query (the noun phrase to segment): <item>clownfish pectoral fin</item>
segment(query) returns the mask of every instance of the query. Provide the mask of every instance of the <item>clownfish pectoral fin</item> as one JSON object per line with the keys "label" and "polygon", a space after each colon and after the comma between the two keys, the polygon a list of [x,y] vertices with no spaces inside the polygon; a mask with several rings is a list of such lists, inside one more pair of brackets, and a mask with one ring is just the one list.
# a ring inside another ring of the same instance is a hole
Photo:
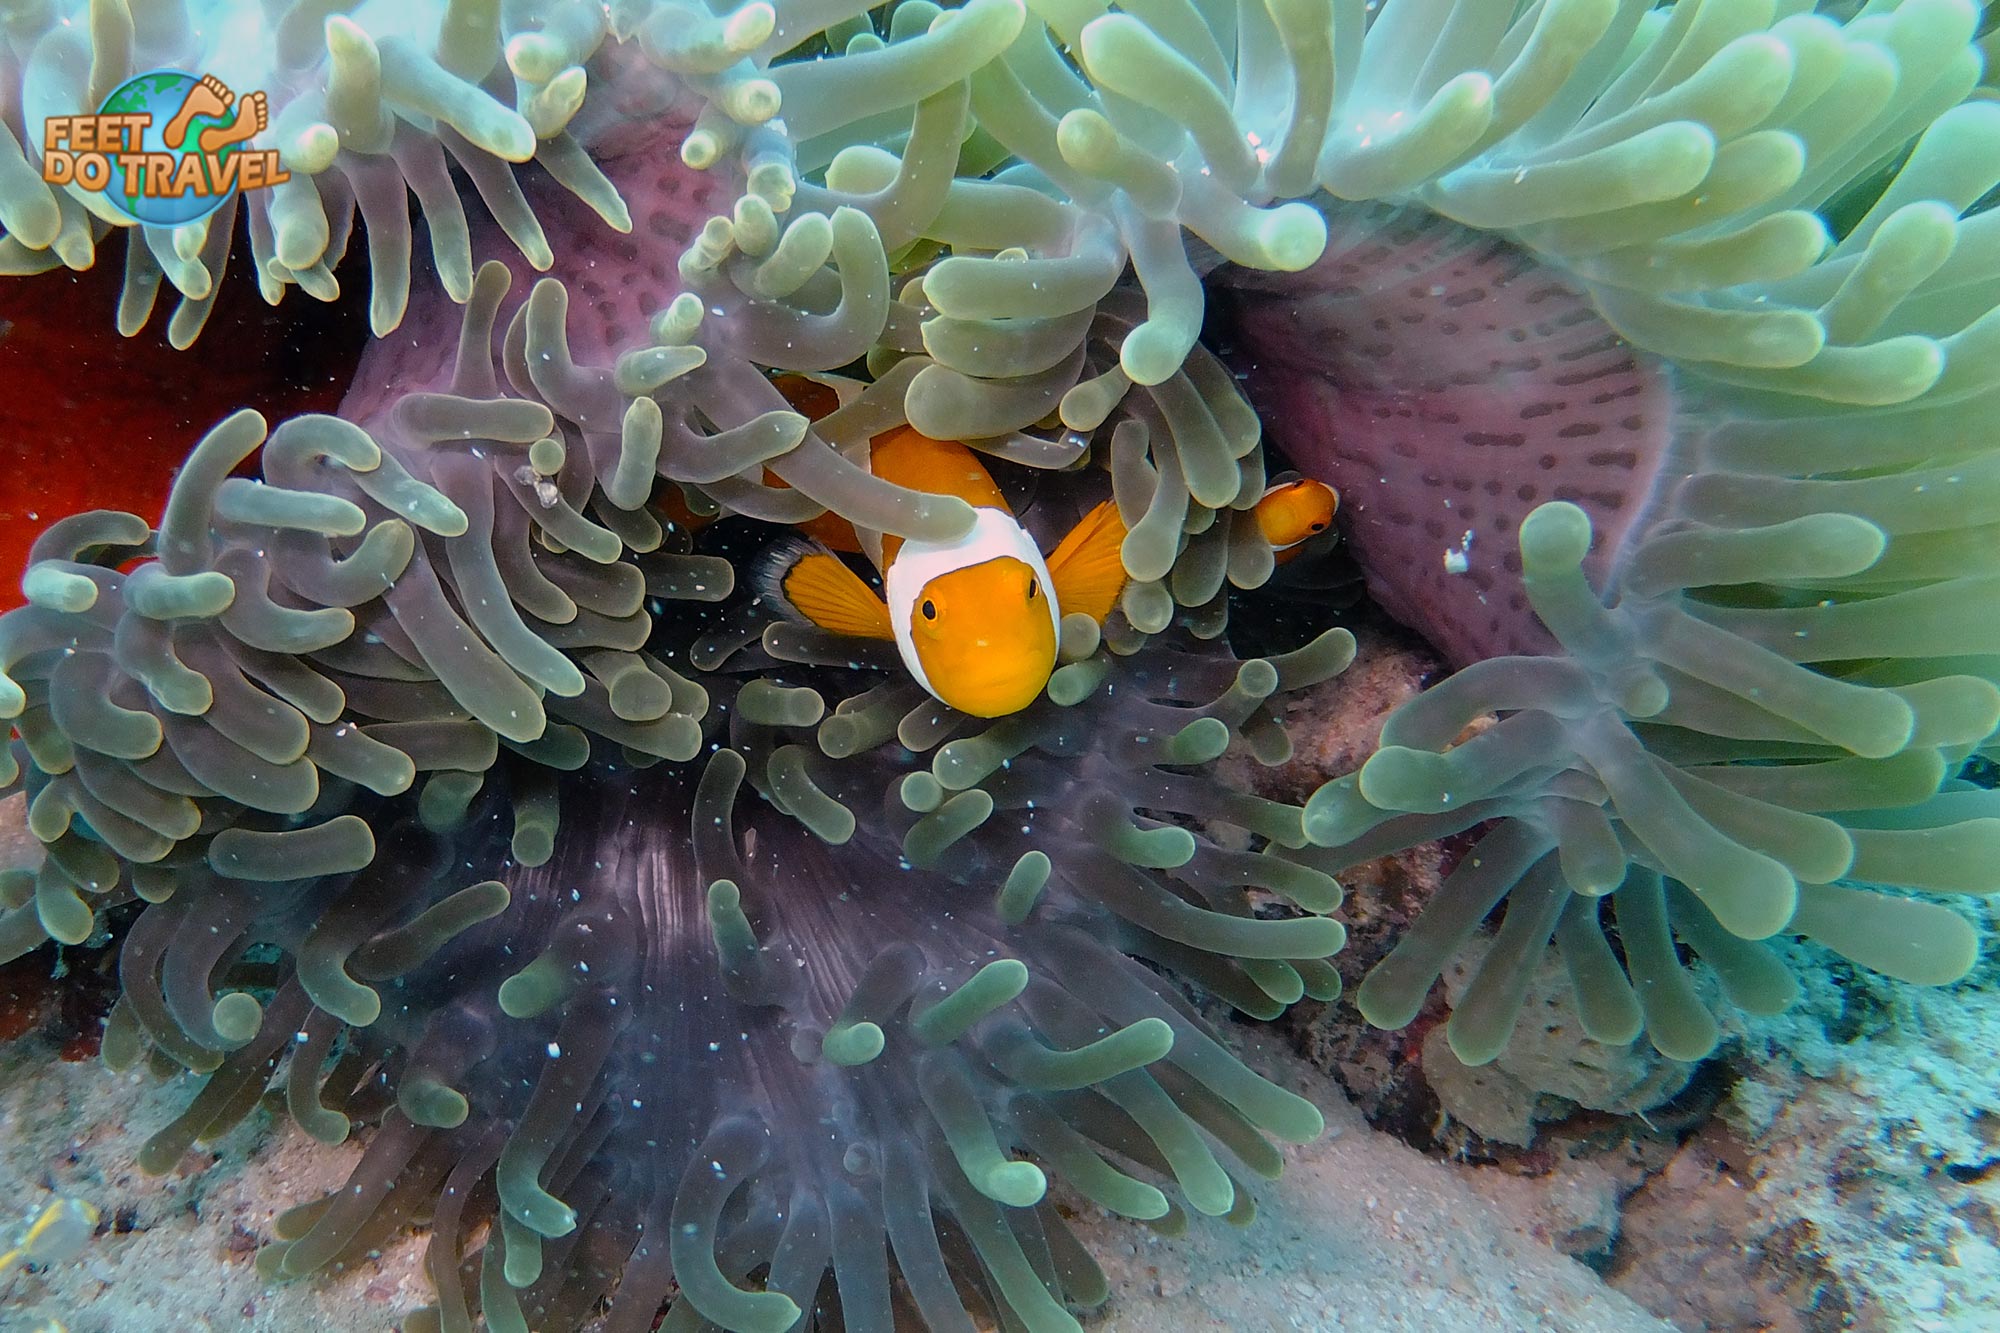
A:
{"label": "clownfish pectoral fin", "polygon": [[888,609],[880,597],[839,558],[817,547],[798,544],[781,548],[769,575],[769,588],[799,617],[830,632],[851,637],[891,641],[894,637]]}
{"label": "clownfish pectoral fin", "polygon": [[1055,590],[1057,605],[1064,615],[1082,612],[1101,624],[1113,611],[1129,577],[1120,553],[1127,530],[1114,500],[1106,500],[1085,515],[1049,556],[1046,561]]}

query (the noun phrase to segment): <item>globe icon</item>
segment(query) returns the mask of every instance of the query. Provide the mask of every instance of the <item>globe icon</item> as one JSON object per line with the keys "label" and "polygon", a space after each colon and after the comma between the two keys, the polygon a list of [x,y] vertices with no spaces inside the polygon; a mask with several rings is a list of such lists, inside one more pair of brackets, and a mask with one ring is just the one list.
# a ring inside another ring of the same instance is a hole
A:
{"label": "globe icon", "polygon": [[[100,114],[147,114],[151,119],[139,138],[138,151],[170,155],[178,171],[182,158],[198,155],[201,130],[229,123],[222,115],[195,115],[179,148],[170,148],[164,140],[165,127],[176,115],[199,80],[184,71],[161,69],[134,76],[114,90],[104,101]],[[170,228],[199,220],[222,206],[235,187],[219,195],[190,192],[175,198],[126,193],[124,173],[115,170],[104,197],[112,206],[138,223]],[[218,150],[217,158],[226,158],[238,149],[233,143]]]}

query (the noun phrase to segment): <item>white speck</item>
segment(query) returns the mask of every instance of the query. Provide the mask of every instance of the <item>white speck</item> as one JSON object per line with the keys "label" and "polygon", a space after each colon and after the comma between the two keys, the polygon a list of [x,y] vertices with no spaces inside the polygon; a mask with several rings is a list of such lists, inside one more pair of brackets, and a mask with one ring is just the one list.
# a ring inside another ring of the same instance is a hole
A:
{"label": "white speck", "polygon": [[1469,552],[1475,535],[1472,530],[1465,530],[1458,547],[1446,550],[1443,554],[1443,565],[1447,574],[1460,575],[1466,573],[1469,567]]}

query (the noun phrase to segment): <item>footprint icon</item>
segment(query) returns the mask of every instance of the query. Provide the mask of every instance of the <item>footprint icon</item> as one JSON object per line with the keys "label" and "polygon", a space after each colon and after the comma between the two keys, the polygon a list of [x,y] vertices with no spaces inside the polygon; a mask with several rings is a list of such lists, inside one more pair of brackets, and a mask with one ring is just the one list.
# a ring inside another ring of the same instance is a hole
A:
{"label": "footprint icon", "polygon": [[219,116],[235,102],[235,94],[214,75],[204,75],[188,93],[181,107],[164,128],[163,139],[168,149],[179,150],[184,143],[190,123],[198,116]]}

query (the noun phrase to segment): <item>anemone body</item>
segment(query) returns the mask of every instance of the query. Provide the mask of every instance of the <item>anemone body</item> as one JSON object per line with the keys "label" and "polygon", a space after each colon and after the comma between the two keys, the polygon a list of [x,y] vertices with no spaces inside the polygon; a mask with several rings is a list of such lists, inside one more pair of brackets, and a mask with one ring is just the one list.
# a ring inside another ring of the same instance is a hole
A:
{"label": "anemone body", "polygon": [[1459,667],[1489,658],[1560,650],[1521,587],[1520,526],[1526,513],[1550,500],[1576,504],[1591,516],[1594,538],[1585,573],[1601,585],[1623,549],[1622,540],[1669,479],[1673,397],[1662,366],[1621,339],[1560,275],[1500,237],[1474,232],[1421,210],[1334,206],[1334,238],[1323,258],[1299,274],[1271,275],[1229,267],[1209,275],[1210,302],[1231,362],[1245,368],[1255,404],[1288,458],[1335,486],[1342,497],[1347,541],[1375,600]]}
{"label": "anemone body", "polygon": [[[1190,775],[1238,733],[1282,741],[1263,700],[1341,669],[1353,645],[1339,632],[1291,658],[1240,664],[1213,649],[1130,645],[1126,659],[1074,639],[1054,698],[981,734],[904,682],[867,688],[865,653],[764,619],[754,602],[703,615],[734,583],[727,559],[676,552],[648,507],[658,474],[620,479],[633,455],[699,460],[730,389],[702,399],[703,356],[669,363],[688,401],[637,440],[616,369],[590,370],[650,267],[636,241],[605,253],[579,245],[577,288],[614,256],[639,280],[570,318],[557,279],[518,299],[504,263],[486,263],[455,331],[442,297],[419,296],[405,330],[371,348],[341,417],[294,418],[265,441],[261,482],[227,475],[264,434],[252,413],[218,426],[189,459],[157,532],[108,513],[71,519],[42,538],[43,600],[7,623],[33,823],[51,851],[39,874],[11,878],[10,948],[94,928],[95,912],[145,898],[125,940],[107,1058],[121,1068],[143,1056],[207,1076],[200,1095],[141,1152],[153,1171],[240,1120],[274,1082],[306,1132],[339,1142],[358,1118],[383,1119],[348,1187],[286,1216],[262,1263],[275,1280],[343,1266],[437,1199],[429,1265],[440,1299],[418,1322],[442,1329],[571,1327],[608,1299],[615,1327],[648,1328],[668,1300],[682,1321],[773,1331],[836,1313],[851,1327],[889,1328],[895,1290],[933,1327],[967,1327],[967,1302],[1054,1330],[1105,1294],[1024,1149],[1111,1209],[1174,1226],[1180,1210],[1147,1176],[1177,1183],[1192,1212],[1249,1215],[1214,1142],[1256,1173],[1278,1167],[1271,1141],[1316,1134],[1317,1112],[1244,1068],[1138,957],[1170,963],[1252,1014],[1335,991],[1338,884],[1310,865],[1299,810],[1233,794]],[[1226,851],[1171,820],[1237,823],[1262,850]],[[104,675],[104,706],[77,712],[64,682],[74,668]],[[1283,892],[1304,914],[1258,920],[1249,889]],[[127,577],[112,566],[142,547],[158,557]]]}

